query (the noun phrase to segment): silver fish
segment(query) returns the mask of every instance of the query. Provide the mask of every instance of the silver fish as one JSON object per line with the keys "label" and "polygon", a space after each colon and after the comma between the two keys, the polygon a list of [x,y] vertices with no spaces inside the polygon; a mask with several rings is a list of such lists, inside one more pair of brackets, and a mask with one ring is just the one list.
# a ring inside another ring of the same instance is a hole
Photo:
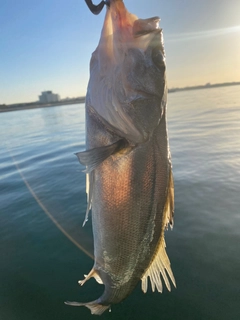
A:
{"label": "silver fish", "polygon": [[65,302],[74,306],[87,306],[93,314],[101,314],[113,304],[118,303],[127,297],[141,279],[143,292],[147,291],[149,277],[152,289],[162,292],[162,278],[170,292],[170,278],[175,287],[175,281],[165,249],[164,232],[168,225],[173,226],[174,190],[166,121],[167,88],[165,70],[165,54],[163,44],[162,31],[159,27],[160,18],[140,19],[127,11],[122,0],[110,0],[98,46],[92,55],[90,66],[90,77],[86,100],[86,139],[87,151],[76,154],[81,163],[86,165],[88,204],[85,223],[90,209],[92,210],[92,218],[94,241],[94,266],[85,279],[79,282],[82,286],[91,276],[106,286],[104,292],[97,300],[85,303]]}

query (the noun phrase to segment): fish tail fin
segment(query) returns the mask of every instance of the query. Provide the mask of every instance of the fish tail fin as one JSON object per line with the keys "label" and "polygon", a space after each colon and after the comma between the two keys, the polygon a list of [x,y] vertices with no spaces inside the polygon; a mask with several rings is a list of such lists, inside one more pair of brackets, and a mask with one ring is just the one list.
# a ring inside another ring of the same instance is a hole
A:
{"label": "fish tail fin", "polygon": [[76,302],[72,302],[66,301],[65,303],[66,305],[75,306],[84,306],[91,310],[91,314],[97,315],[100,315],[105,311],[110,308],[110,305],[102,305],[97,302],[97,299],[96,301],[85,303]]}

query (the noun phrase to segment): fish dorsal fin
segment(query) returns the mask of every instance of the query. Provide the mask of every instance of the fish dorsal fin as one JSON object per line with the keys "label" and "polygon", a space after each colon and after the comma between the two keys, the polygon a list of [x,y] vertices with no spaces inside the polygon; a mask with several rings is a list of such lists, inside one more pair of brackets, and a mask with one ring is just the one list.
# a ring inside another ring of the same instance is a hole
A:
{"label": "fish dorsal fin", "polygon": [[100,147],[87,150],[82,152],[76,153],[78,159],[81,164],[86,166],[86,170],[85,172],[89,173],[95,169],[105,160],[110,156],[121,150],[127,146],[127,143],[125,139],[122,139],[110,145]]}
{"label": "fish dorsal fin", "polygon": [[154,293],[156,287],[158,292],[162,292],[163,290],[162,281],[160,275],[161,273],[162,279],[163,277],[165,283],[168,290],[171,291],[171,288],[170,283],[168,277],[169,276],[174,286],[176,287],[175,279],[171,269],[170,262],[165,249],[165,241],[163,238],[158,249],[158,251],[154,259],[145,273],[141,279],[142,281],[142,290],[145,294],[146,293],[148,288],[148,276],[150,279],[152,290]]}
{"label": "fish dorsal fin", "polygon": [[171,229],[173,228],[174,220],[174,183],[173,178],[172,171],[170,168],[169,177],[169,181],[168,192],[167,201],[166,201],[164,210],[165,212],[165,227],[167,230],[168,225],[170,225]]}
{"label": "fish dorsal fin", "polygon": [[[148,288],[148,276],[150,279],[152,290],[155,291],[155,287],[157,288],[158,292],[162,292],[163,289],[162,282],[160,275],[161,275],[165,283],[168,290],[171,291],[171,286],[168,277],[168,275],[171,280],[174,286],[176,287],[175,279],[173,273],[171,269],[170,262],[165,249],[166,246],[165,241],[163,236],[159,243],[157,251],[154,258],[150,264],[147,270],[141,279],[142,281],[142,289],[145,294]],[[166,229],[169,223],[172,228],[173,224],[174,197],[174,190],[172,173],[170,168],[169,178],[169,182],[167,198],[164,209],[164,226]]]}

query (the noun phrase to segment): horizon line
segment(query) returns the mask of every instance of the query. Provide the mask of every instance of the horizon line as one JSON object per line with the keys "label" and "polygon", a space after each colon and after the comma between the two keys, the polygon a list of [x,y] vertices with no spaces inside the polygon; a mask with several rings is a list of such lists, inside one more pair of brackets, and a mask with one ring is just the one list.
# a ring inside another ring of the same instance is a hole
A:
{"label": "horizon line", "polygon": [[[180,87],[173,87],[168,89],[168,92],[171,93],[177,91],[184,91],[196,89],[201,89],[214,87],[221,86],[240,85],[240,81],[234,81],[232,82],[212,83],[209,82],[203,85],[199,85]],[[21,105],[37,104],[37,103],[41,104],[37,99],[36,101],[26,102],[16,103],[8,104],[0,103],[0,107],[5,107]],[[81,96],[72,98],[67,98],[61,99],[57,102],[68,102],[76,100],[82,100],[86,98],[86,94],[85,96]]]}

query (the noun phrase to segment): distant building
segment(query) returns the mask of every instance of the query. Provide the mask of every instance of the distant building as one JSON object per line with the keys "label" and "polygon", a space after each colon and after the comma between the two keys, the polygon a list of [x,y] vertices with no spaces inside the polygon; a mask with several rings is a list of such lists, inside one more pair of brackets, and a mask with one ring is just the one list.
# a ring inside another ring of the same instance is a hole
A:
{"label": "distant building", "polygon": [[39,102],[42,103],[49,103],[56,102],[60,101],[60,96],[57,94],[52,93],[52,91],[44,91],[44,93],[43,91],[39,97]]}

